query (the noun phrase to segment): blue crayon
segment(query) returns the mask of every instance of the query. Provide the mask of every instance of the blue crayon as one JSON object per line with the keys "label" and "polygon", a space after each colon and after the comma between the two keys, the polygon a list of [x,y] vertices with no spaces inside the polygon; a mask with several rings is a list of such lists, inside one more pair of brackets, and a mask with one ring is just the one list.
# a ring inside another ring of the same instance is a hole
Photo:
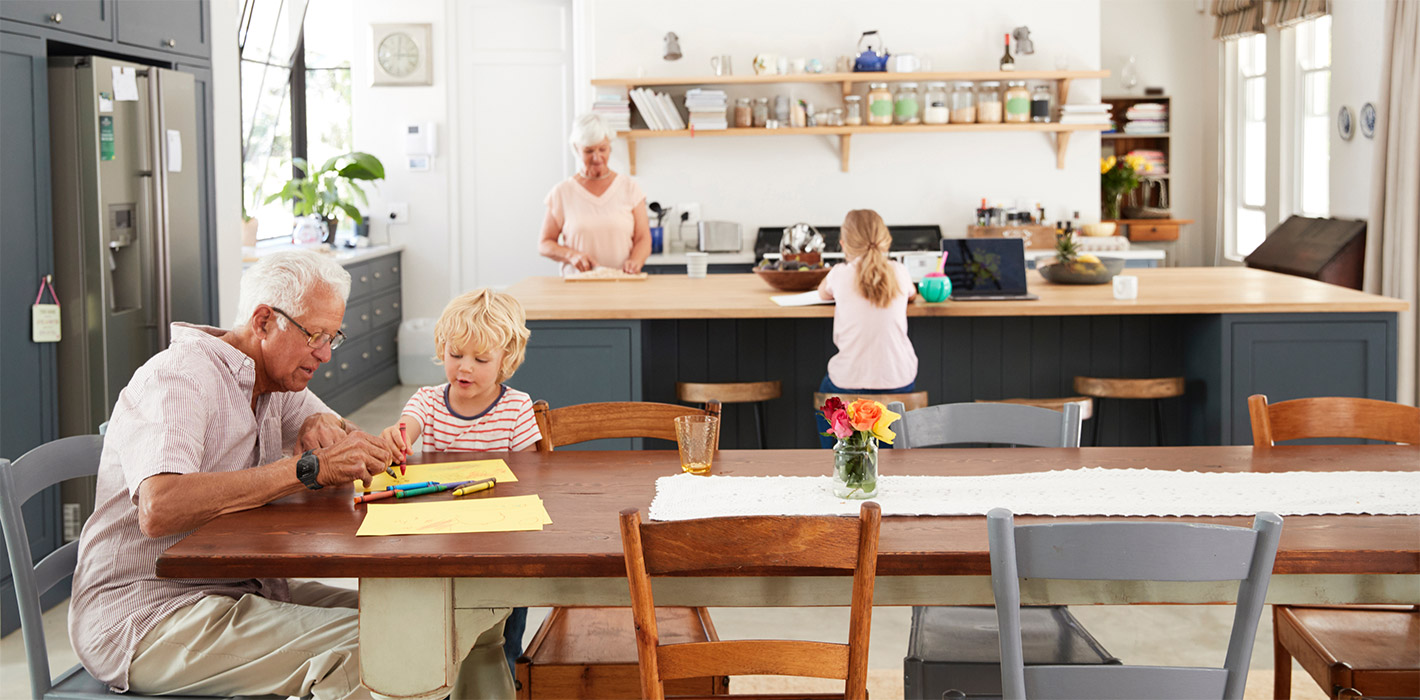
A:
{"label": "blue crayon", "polygon": [[440,482],[430,481],[421,482],[404,484],[398,484],[386,487],[386,490],[402,490],[426,487],[427,486],[436,485]]}

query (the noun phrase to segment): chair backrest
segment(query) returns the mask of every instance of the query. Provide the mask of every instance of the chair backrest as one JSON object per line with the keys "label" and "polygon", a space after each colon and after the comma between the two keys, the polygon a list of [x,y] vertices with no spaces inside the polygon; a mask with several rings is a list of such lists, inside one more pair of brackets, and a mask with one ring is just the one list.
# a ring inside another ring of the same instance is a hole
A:
{"label": "chair backrest", "polygon": [[917,391],[908,393],[866,394],[836,393],[827,393],[815,392],[813,398],[815,411],[823,406],[829,397],[837,396],[847,403],[851,403],[859,399],[867,399],[877,401],[886,405],[896,402],[902,403],[909,410],[914,410],[928,406],[929,400],[928,391]]}
{"label": "chair backrest", "polygon": [[[881,511],[876,503],[864,502],[857,520],[832,516],[745,516],[666,522],[642,522],[638,509],[623,510],[619,519],[636,631],[642,695],[646,700],[663,700],[665,680],[722,675],[784,675],[844,679],[846,700],[865,700],[869,637]],[[783,640],[734,640],[660,645],[650,576],[747,568],[775,569],[785,567],[853,571],[848,644]]]}
{"label": "chair backrest", "polygon": [[534,403],[535,419],[542,436],[537,447],[539,451],[550,452],[557,447],[599,439],[614,438],[653,438],[676,441],[674,419],[679,416],[700,415],[720,416],[721,406],[720,401],[710,400],[703,409],[671,404],[647,402],[610,402],[582,404],[555,409],[551,409],[545,400],[539,400]]}
{"label": "chair backrest", "polygon": [[1249,397],[1248,404],[1254,443],[1255,447],[1270,447],[1277,441],[1308,438],[1354,438],[1420,445],[1420,408],[1379,400],[1345,397],[1325,397],[1298,399],[1269,404],[1265,395],[1256,394]]}
{"label": "chair backrest", "polygon": [[[1257,513],[1252,528],[1169,522],[1105,522],[1055,523],[1015,526],[1011,511],[996,507],[988,515],[992,583],[999,625],[1004,698],[1008,700],[1067,698],[1212,698],[1242,700],[1254,638],[1274,563],[1282,522],[1274,513]],[[1200,668],[1133,666],[1025,666],[1022,653],[1019,578],[1162,581],[1239,581],[1234,621],[1223,668]]]}
{"label": "chair backrest", "polygon": [[901,403],[891,403],[887,408],[903,416],[892,427],[898,434],[893,446],[903,448],[922,448],[967,443],[981,443],[1039,447],[1079,447],[1081,428],[1080,408],[1078,404],[1065,404],[1060,411],[1018,404],[998,403],[965,403],[945,404],[907,411]]}
{"label": "chair backrest", "polygon": [[74,573],[77,563],[78,541],[70,542],[44,557],[37,565],[33,560],[22,508],[25,503],[44,489],[69,479],[97,475],[104,439],[96,434],[63,438],[37,447],[14,461],[0,459],[0,522],[14,582],[23,637],[27,654],[32,697],[41,699],[53,686],[44,635],[40,597],[54,586]]}

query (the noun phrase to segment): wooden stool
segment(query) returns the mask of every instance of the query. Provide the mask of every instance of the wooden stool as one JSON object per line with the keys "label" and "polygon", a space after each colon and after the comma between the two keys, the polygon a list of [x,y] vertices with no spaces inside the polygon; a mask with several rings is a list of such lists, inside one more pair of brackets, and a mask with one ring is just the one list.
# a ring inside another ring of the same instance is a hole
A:
{"label": "wooden stool", "polygon": [[1418,697],[1420,691],[1420,606],[1363,606],[1323,607],[1274,605],[1274,697],[1283,700],[1290,698],[1293,657],[1331,698],[1372,697]]}
{"label": "wooden stool", "polygon": [[782,395],[782,383],[778,380],[773,381],[712,383],[677,382],[677,397],[682,402],[707,404],[711,401],[718,401],[722,404],[735,403],[753,403],[757,438],[760,450],[765,448],[765,427],[763,409],[763,402],[778,398]]}
{"label": "wooden stool", "polygon": [[1174,377],[1138,379],[1120,378],[1103,378],[1076,376],[1074,380],[1074,391],[1101,401],[1097,409],[1092,429],[1091,446],[1098,446],[1101,420],[1098,416],[1102,412],[1103,404],[1102,399],[1153,399],[1154,413],[1154,444],[1163,444],[1163,412],[1161,399],[1182,396],[1184,392],[1184,377]]}
{"label": "wooden stool", "polygon": [[909,393],[873,394],[825,393],[815,392],[813,398],[815,410],[823,406],[829,397],[836,396],[842,399],[847,404],[859,399],[867,399],[880,402],[885,406],[894,401],[902,403],[907,411],[928,407],[928,391],[919,391]]}
{"label": "wooden stool", "polygon": [[1089,420],[1093,414],[1093,400],[1087,396],[1069,397],[1032,399],[1033,398],[1018,398],[994,400],[976,400],[977,403],[1007,403],[1027,405],[1052,410],[1059,412],[1064,410],[1064,405],[1072,403],[1079,405],[1081,420]]}

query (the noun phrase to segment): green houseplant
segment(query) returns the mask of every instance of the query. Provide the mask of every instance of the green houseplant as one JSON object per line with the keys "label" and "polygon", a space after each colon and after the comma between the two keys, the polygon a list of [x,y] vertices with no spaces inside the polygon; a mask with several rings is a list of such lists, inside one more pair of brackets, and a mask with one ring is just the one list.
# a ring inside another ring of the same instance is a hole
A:
{"label": "green houseplant", "polygon": [[329,240],[333,240],[339,212],[342,211],[357,222],[362,216],[356,204],[368,205],[368,199],[360,183],[384,179],[384,166],[376,156],[362,152],[351,152],[330,158],[319,169],[312,172],[310,165],[305,159],[295,158],[292,163],[301,175],[288,181],[279,192],[263,200],[268,203],[278,200],[291,203],[293,215],[300,216],[318,215],[326,221]]}

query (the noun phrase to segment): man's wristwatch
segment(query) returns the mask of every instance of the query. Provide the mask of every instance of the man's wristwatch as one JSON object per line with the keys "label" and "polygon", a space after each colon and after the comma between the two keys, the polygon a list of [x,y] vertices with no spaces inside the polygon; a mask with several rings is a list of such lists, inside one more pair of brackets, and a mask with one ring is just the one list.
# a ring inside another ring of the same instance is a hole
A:
{"label": "man's wristwatch", "polygon": [[298,480],[310,490],[319,490],[323,486],[318,482],[319,466],[319,458],[315,455],[313,450],[308,450],[299,459],[296,466],[296,473]]}

